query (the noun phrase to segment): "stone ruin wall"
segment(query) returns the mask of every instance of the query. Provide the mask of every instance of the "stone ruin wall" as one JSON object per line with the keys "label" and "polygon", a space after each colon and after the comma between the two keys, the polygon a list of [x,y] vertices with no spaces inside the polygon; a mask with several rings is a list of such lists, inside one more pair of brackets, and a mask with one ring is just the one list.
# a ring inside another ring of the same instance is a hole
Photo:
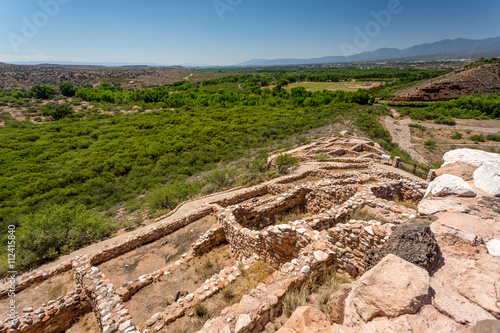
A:
{"label": "stone ruin wall", "polygon": [[327,245],[334,253],[335,261],[335,266],[338,272],[347,272],[351,277],[355,278],[365,273],[365,266],[364,262],[365,252],[373,248],[379,248],[384,244],[391,232],[390,227],[381,226],[380,222],[372,221],[367,222],[354,220],[347,223],[339,224],[328,230]]}
{"label": "stone ruin wall", "polygon": [[[78,316],[91,310],[92,306],[82,288],[77,284],[75,291],[52,301],[48,302],[46,306],[37,308],[34,306],[23,309],[13,320],[7,318],[0,324],[0,333],[7,332],[20,332],[24,333],[39,332],[59,332],[67,329]],[[111,244],[100,250],[93,252],[87,256],[88,264],[97,269],[93,266],[134,249],[139,246],[163,237],[201,218],[213,213],[215,207],[209,206],[170,222],[166,222],[153,228],[147,228],[138,235],[129,237],[122,241]],[[36,273],[25,278],[21,281],[16,281],[16,294],[36,283],[42,282],[73,268],[74,258],[66,262],[48,270]],[[7,298],[10,286],[6,285],[0,292],[0,298]],[[144,287],[143,285],[137,289],[129,292],[131,294]],[[12,326],[9,322],[17,323]],[[131,296],[124,292],[125,296]]]}
{"label": "stone ruin wall", "polygon": [[[95,265],[132,250],[139,246],[158,239],[214,212],[218,222],[206,232],[192,245],[192,249],[185,262],[225,242],[229,242],[233,256],[243,260],[264,260],[279,270],[247,295],[241,302],[223,311],[220,317],[207,322],[202,332],[209,332],[215,325],[221,329],[228,326],[233,331],[239,324],[239,332],[258,332],[269,320],[271,311],[278,307],[285,294],[333,265],[340,272],[346,272],[355,277],[364,273],[364,252],[371,248],[381,246],[390,233],[390,225],[380,226],[379,222],[349,221],[352,211],[364,205],[380,208],[385,206],[384,199],[393,200],[395,192],[403,200],[418,201],[426,184],[388,172],[378,170],[371,159],[349,158],[338,158],[346,164],[325,163],[321,168],[282,178],[251,190],[215,201],[203,208],[179,219],[147,229],[134,236],[83,257],[76,258],[45,272],[38,272],[18,283],[19,291],[55,275],[73,268],[77,285],[73,291],[50,302],[43,308],[33,310],[29,308],[21,314],[15,328],[2,324],[0,332],[54,332],[66,329],[77,316],[93,309],[102,328],[115,331],[139,332],[123,303],[138,291],[169,272],[164,268],[142,276],[116,290],[112,283]],[[159,328],[181,316],[197,301],[209,297],[234,280],[239,273],[234,266],[217,274],[186,298],[173,304],[151,319],[151,323],[162,322]],[[277,226],[269,226],[275,218],[291,210],[298,207],[316,215]],[[249,321],[243,312],[237,316],[243,305],[251,301],[259,305]],[[296,185],[290,183],[315,175],[323,180]],[[336,174],[326,171],[335,169],[370,169]],[[251,203],[237,204],[253,198],[257,199]],[[275,195],[264,199],[256,198],[265,195]],[[218,324],[223,317],[224,327]],[[361,151],[368,150],[363,145]],[[0,297],[5,291],[0,289]],[[247,227],[261,230],[251,230]]]}
{"label": "stone ruin wall", "polygon": [[48,333],[57,333],[69,328],[77,317],[92,310],[91,305],[88,301],[82,288],[77,285],[74,289],[63,296],[61,296],[54,300],[49,301],[46,305],[37,308],[29,307],[22,310],[20,316],[14,319],[14,325],[8,325],[6,320],[0,326],[0,333],[16,331],[18,332],[35,333],[41,332]]}
{"label": "stone ruin wall", "polygon": [[[303,283],[320,275],[333,266],[340,272],[353,273],[355,278],[364,272],[362,249],[366,246],[380,247],[388,237],[390,232],[381,227],[378,222],[366,222],[352,221],[352,223],[340,224],[326,232],[307,230],[307,238],[314,240],[301,250],[297,257],[282,265],[279,271],[277,271],[260,284],[248,294],[244,296],[241,302],[223,310],[220,316],[206,322],[200,333],[221,332],[255,333],[263,331],[266,325],[270,322],[272,314],[279,310],[284,297],[287,293],[299,288]],[[360,269],[350,269],[349,264]]]}
{"label": "stone ruin wall", "polygon": [[[150,228],[146,228],[137,235],[131,236],[121,241],[108,245],[102,249],[93,252],[88,255],[92,265],[97,265],[103,262],[130,251],[142,245],[156,240],[174,232],[182,228],[199,219],[209,215],[214,212],[214,207],[210,206],[195,211],[190,214],[170,222],[166,222],[158,226]],[[65,262],[47,270],[34,273],[25,277],[21,280],[16,280],[16,288],[15,292],[18,293],[36,283],[42,282],[52,277],[72,269],[72,258]],[[9,292],[9,285],[7,284],[0,289],[0,299],[7,297]]]}
{"label": "stone ruin wall", "polygon": [[73,269],[76,282],[83,290],[92,307],[97,319],[98,324],[103,332],[121,332],[140,333],[133,323],[132,318],[122,301],[110,279],[103,274],[97,267],[91,265],[90,259],[86,256],[82,256],[73,259]]}

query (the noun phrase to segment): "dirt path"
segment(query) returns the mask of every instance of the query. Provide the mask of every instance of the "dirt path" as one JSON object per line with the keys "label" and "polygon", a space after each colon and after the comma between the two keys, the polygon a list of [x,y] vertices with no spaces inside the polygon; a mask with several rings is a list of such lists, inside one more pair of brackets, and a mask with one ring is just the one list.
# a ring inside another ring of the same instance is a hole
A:
{"label": "dirt path", "polygon": [[[422,143],[416,144],[411,143],[411,133],[409,125],[413,123],[434,129],[441,129],[441,128],[467,131],[468,130],[475,132],[494,134],[500,134],[500,129],[476,126],[453,125],[453,126],[423,122],[414,122],[408,118],[395,120],[394,117],[399,118],[399,114],[396,110],[392,109],[391,110],[393,117],[387,117],[385,119],[385,124],[391,135],[394,142],[398,143],[401,148],[409,153],[413,159],[421,163],[428,163],[428,161],[413,148]],[[468,146],[471,144],[454,144],[457,146]],[[497,144],[484,144],[486,145],[497,146]]]}
{"label": "dirt path", "polygon": [[377,166],[381,169],[395,173],[397,173],[410,178],[413,179],[420,181],[426,181],[410,173],[400,169],[394,167],[390,165],[384,164],[377,164]]}
{"label": "dirt path", "polygon": [[189,78],[193,76],[193,73],[190,74],[190,75],[184,78],[184,80],[189,80]]}
{"label": "dirt path", "polygon": [[[413,122],[409,119],[397,120],[391,117],[385,117],[385,124],[392,137],[393,141],[399,144],[400,148],[409,153],[412,158],[420,163],[428,163],[427,160],[414,149],[414,146],[411,142],[411,134],[410,129],[408,125]],[[393,112],[397,113],[394,109]]]}

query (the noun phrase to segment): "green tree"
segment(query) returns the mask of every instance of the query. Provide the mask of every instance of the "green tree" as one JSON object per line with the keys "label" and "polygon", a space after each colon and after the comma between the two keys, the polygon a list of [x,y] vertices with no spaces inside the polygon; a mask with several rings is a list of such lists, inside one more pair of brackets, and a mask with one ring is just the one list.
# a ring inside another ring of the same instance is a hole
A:
{"label": "green tree", "polygon": [[41,108],[41,114],[44,116],[49,116],[53,118],[54,120],[58,120],[66,117],[74,113],[73,107],[70,104],[66,103],[49,102]]}
{"label": "green tree", "polygon": [[299,164],[299,162],[298,158],[293,156],[290,154],[281,154],[275,158],[275,165],[276,165],[280,174],[284,174],[288,173],[290,168],[294,166]]}
{"label": "green tree", "polygon": [[59,91],[60,89],[61,94],[67,97],[73,97],[75,94],[77,90],[77,88],[71,83],[67,82],[63,82],[58,85]]}
{"label": "green tree", "polygon": [[252,163],[252,167],[256,169],[261,172],[264,172],[270,169],[271,163],[269,160],[269,149],[262,149],[258,154],[253,160]]}
{"label": "green tree", "polygon": [[33,97],[40,99],[50,99],[57,95],[55,89],[45,85],[41,86],[39,85],[35,85],[30,89],[30,93],[31,93]]}
{"label": "green tree", "polygon": [[38,263],[55,258],[72,250],[78,249],[85,245],[89,244],[95,240],[100,239],[110,234],[111,230],[109,226],[109,221],[103,216],[87,210],[85,206],[81,205],[74,207],[70,205],[55,205],[42,211],[32,214],[22,216],[18,221],[19,226],[17,237],[17,242],[20,246],[19,250],[20,266],[25,267],[29,265]]}

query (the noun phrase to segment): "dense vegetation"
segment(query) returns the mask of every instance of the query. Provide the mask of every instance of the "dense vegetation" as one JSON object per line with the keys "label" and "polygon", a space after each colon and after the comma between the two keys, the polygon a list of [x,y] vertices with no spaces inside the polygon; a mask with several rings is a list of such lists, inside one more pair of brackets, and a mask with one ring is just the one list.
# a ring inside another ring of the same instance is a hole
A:
{"label": "dense vegetation", "polygon": [[[253,183],[285,171],[297,161],[285,154],[277,159],[278,169],[271,170],[267,162],[268,150],[263,150],[243,167],[219,170],[218,166],[235,160],[255,150],[334,122],[349,122],[358,127],[390,153],[410,159],[391,139],[389,133],[377,122],[377,117],[387,114],[387,108],[369,105],[375,100],[368,92],[323,91],[311,92],[299,86],[288,90],[282,88],[291,82],[313,80],[336,80],[371,77],[387,80],[404,78],[419,79],[420,71],[394,70],[384,74],[382,70],[370,70],[363,74],[360,70],[346,69],[344,73],[291,73],[238,74],[199,83],[180,81],[169,86],[131,90],[105,83],[95,88],[75,86],[65,82],[57,86],[37,85],[28,90],[0,90],[0,105],[26,108],[26,116],[46,117],[45,122],[38,124],[13,119],[7,112],[0,113],[0,120],[6,125],[0,128],[0,225],[5,231],[8,225],[16,225],[18,270],[51,259],[109,235],[119,227],[111,218],[116,208],[124,204],[131,211],[141,208],[153,211],[173,209],[180,202],[199,193],[208,193],[229,186]],[[101,114],[99,110],[119,111],[114,114]],[[77,113],[72,107],[85,103]],[[239,178],[238,183],[230,180],[236,173]],[[1,256],[6,256],[6,246],[2,246]],[[126,115],[119,110],[136,110]],[[434,76],[437,72],[429,71],[426,75]],[[6,245],[6,235],[0,240]]]}
{"label": "dense vegetation", "polygon": [[454,124],[453,119],[451,118],[466,119],[496,119],[500,118],[500,94],[485,95],[472,95],[445,102],[430,103],[424,108],[402,108],[400,113],[416,120],[434,120],[438,123],[449,124]]}
{"label": "dense vegetation", "polygon": [[[147,202],[151,209],[170,208],[199,190],[204,184],[187,184],[185,179],[199,172],[215,168],[218,163],[233,160],[256,148],[265,146],[271,142],[296,135],[316,127],[341,120],[361,109],[358,104],[340,104],[312,108],[288,106],[277,108],[268,106],[219,108],[184,108],[126,115],[91,115],[83,119],[69,118],[38,125],[6,119],[6,126],[0,130],[0,217],[3,229],[12,224],[17,226],[20,266],[26,266],[49,259],[99,238],[113,230],[105,216],[87,224],[79,223],[85,219],[73,219],[72,216],[81,216],[82,206],[97,212],[147,193],[151,197]],[[40,237],[37,243],[31,240],[37,233]],[[64,230],[56,233],[53,229]]]}

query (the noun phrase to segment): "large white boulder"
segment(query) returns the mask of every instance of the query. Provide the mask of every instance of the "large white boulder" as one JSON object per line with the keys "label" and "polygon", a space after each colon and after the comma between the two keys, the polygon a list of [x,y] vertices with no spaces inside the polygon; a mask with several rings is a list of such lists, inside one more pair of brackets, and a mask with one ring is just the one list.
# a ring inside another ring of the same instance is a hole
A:
{"label": "large white boulder", "polygon": [[475,186],[483,190],[489,194],[493,196],[500,197],[500,162],[489,162],[484,164],[480,167],[474,171],[473,177]]}
{"label": "large white boulder", "polygon": [[486,244],[487,248],[489,253],[494,256],[500,258],[500,240],[496,239],[494,239],[492,240]]}
{"label": "large white boulder", "polygon": [[455,195],[463,197],[472,197],[476,196],[476,193],[472,187],[466,182],[461,178],[453,175],[445,174],[438,177],[429,184],[425,193],[424,198],[431,194],[434,196],[438,196]]}
{"label": "large white boulder", "polygon": [[444,154],[443,159],[444,163],[443,166],[452,163],[460,161],[476,166],[481,166],[488,162],[500,162],[500,154],[487,152],[479,150],[473,149],[457,149],[448,152]]}

